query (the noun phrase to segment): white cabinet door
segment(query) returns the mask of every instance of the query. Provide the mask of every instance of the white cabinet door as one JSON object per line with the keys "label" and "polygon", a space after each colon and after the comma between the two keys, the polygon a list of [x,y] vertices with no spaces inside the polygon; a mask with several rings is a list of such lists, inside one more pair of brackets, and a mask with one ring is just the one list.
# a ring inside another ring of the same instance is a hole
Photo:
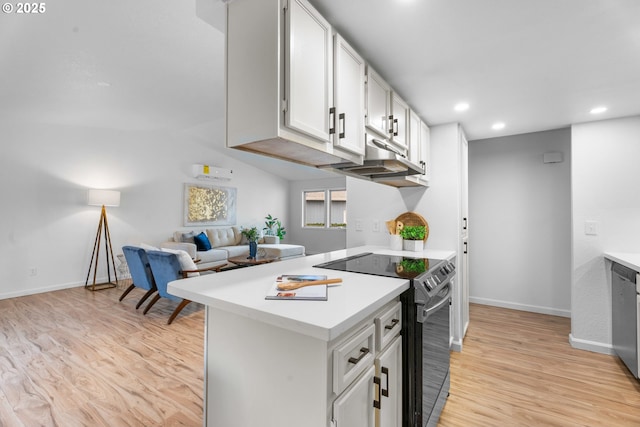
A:
{"label": "white cabinet door", "polygon": [[389,137],[389,126],[388,121],[390,114],[391,88],[371,67],[367,67],[366,100],[366,125],[367,129],[373,131],[376,135],[385,139]]}
{"label": "white cabinet door", "polygon": [[330,129],[330,109],[333,104],[333,55],[332,30],[330,24],[305,0],[290,0],[286,16],[285,83],[286,91],[285,122],[286,126],[314,137],[323,142],[331,142]]}
{"label": "white cabinet door", "polygon": [[335,400],[333,404],[333,413],[334,425],[341,427],[375,427],[375,415],[373,403],[374,399],[374,366],[371,366],[368,370]]}
{"label": "white cabinet door", "polygon": [[399,335],[389,346],[386,350],[379,355],[375,362],[376,370],[376,376],[380,378],[381,396],[382,394],[377,427],[398,427],[402,426],[402,344],[401,338]]}
{"label": "white cabinet door", "polygon": [[365,63],[363,59],[339,34],[334,35],[335,42],[334,49],[334,96],[335,110],[331,116],[331,127],[334,131],[334,145],[350,151],[356,154],[364,155],[365,149],[365,141],[364,124],[365,108],[364,104],[365,96]]}
{"label": "white cabinet door", "polygon": [[389,130],[390,134],[390,140],[400,147],[406,149],[407,147],[408,136],[409,114],[410,110],[408,104],[404,101],[396,94],[392,92],[391,101],[391,121]]}
{"label": "white cabinet door", "polygon": [[431,168],[430,155],[430,130],[426,123],[421,122],[421,136],[420,140],[421,148],[421,159],[424,163],[423,166],[425,171],[424,176],[424,180],[430,181]]}
{"label": "white cabinet door", "polygon": [[410,110],[409,123],[408,155],[409,160],[414,163],[419,165],[422,160],[421,139],[421,121],[419,116],[412,110]]}

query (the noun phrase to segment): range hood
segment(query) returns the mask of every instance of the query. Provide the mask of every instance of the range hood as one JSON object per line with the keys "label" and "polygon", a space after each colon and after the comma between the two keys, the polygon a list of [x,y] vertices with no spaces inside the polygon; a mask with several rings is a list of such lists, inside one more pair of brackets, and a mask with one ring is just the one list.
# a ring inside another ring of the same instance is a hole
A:
{"label": "range hood", "polygon": [[362,164],[347,162],[338,163],[329,165],[322,168],[335,171],[349,176],[353,176],[359,178],[365,178],[375,182],[398,187],[415,186],[423,186],[427,185],[418,178],[424,174],[423,166],[411,162],[403,151],[387,142],[376,138],[367,138],[366,150]]}
{"label": "range hood", "polygon": [[358,164],[350,162],[337,163],[327,166],[331,169],[351,175],[363,176],[371,178],[385,176],[406,176],[424,173],[422,166],[416,164],[408,160],[405,154],[399,149],[384,141],[375,138],[367,140],[365,155],[362,164]]}

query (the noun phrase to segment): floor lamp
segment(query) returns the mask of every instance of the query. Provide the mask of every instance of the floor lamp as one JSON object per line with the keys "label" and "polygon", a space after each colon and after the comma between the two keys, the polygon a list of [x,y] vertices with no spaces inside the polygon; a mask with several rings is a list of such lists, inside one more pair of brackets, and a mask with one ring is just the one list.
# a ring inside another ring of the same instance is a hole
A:
{"label": "floor lamp", "polygon": [[[95,240],[87,277],[85,283],[85,288],[93,291],[116,287],[118,282],[115,265],[115,260],[113,253],[106,212],[106,206],[111,206],[116,207],[120,205],[120,191],[106,190],[90,189],[88,193],[88,205],[93,206],[101,206],[101,214]],[[107,268],[107,282],[101,283],[96,283],[96,279],[99,262],[100,247],[104,232],[104,245],[106,254]],[[93,282],[89,283],[92,269],[93,271]],[[111,275],[112,269],[114,281],[111,280]]]}

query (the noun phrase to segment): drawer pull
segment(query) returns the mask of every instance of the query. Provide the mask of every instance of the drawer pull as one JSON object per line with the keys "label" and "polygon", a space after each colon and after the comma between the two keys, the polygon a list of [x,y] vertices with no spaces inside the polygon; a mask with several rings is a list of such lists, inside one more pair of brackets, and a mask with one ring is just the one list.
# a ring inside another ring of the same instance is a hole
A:
{"label": "drawer pull", "polygon": [[373,402],[373,406],[378,409],[381,409],[381,380],[378,376],[374,376],[373,380],[375,385],[377,385],[377,398],[375,398]]}
{"label": "drawer pull", "polygon": [[383,388],[381,393],[382,393],[383,396],[388,397],[389,395],[389,372],[388,368],[383,366],[381,369],[381,373],[386,376],[386,384],[385,388]]}
{"label": "drawer pull", "polygon": [[392,319],[391,321],[391,325],[385,325],[385,329],[387,330],[391,330],[392,329],[399,323],[399,319]]}
{"label": "drawer pull", "polygon": [[351,357],[348,360],[349,363],[356,364],[360,362],[369,352],[369,349],[365,347],[363,347],[360,349],[360,353],[361,353],[357,358]]}

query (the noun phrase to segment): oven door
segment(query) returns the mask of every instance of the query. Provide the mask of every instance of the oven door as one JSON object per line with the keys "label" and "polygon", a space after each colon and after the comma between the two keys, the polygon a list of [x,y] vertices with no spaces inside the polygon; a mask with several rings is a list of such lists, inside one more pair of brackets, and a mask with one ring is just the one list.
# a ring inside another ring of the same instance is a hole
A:
{"label": "oven door", "polygon": [[423,314],[418,318],[423,318],[421,347],[422,353],[421,373],[415,376],[423,380],[418,390],[422,389],[422,420],[419,426],[436,426],[449,392],[450,339],[450,321],[451,283],[448,283],[423,309]]}

